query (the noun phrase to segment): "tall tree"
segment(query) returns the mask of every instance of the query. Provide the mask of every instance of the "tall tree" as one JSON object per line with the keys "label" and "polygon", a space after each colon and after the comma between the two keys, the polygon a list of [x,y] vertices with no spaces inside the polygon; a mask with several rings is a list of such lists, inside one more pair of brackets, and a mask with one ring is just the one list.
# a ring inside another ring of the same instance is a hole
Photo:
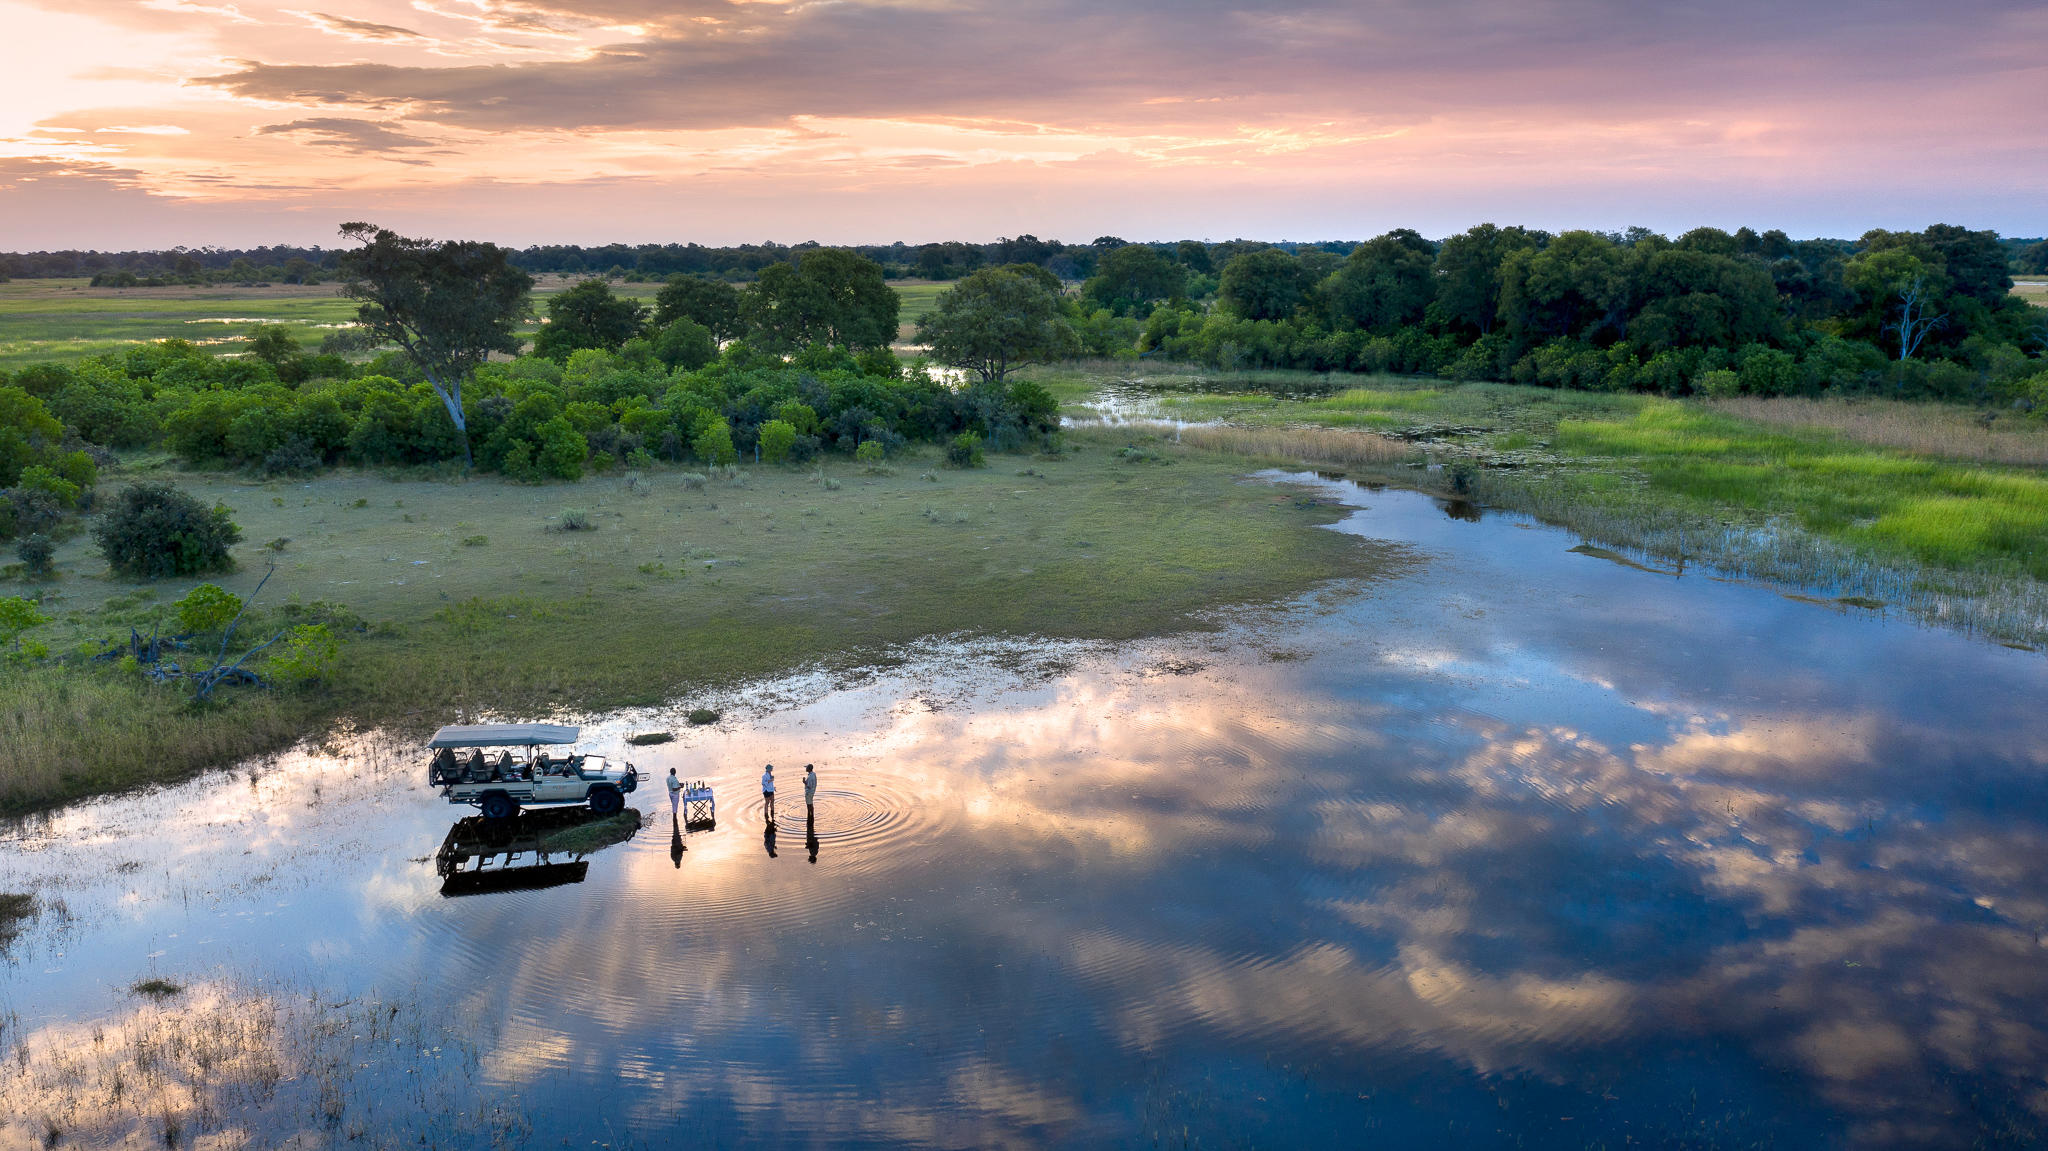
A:
{"label": "tall tree", "polygon": [[640,334],[646,312],[645,304],[616,296],[605,279],[588,279],[548,300],[548,322],[536,336],[534,352],[563,364],[574,351],[582,349],[616,350],[628,340]]}
{"label": "tall tree", "polygon": [[448,411],[458,434],[466,468],[473,463],[461,393],[473,371],[493,352],[517,354],[521,345],[515,327],[530,314],[531,276],[510,263],[506,251],[486,242],[410,239],[366,222],[342,224],[341,235],[364,246],[341,254],[342,295],[360,301],[357,320],[377,338],[397,344],[420,369]]}
{"label": "tall tree", "polygon": [[1096,308],[1105,308],[1118,315],[1144,315],[1150,313],[1152,304],[1179,294],[1184,284],[1187,269],[1150,246],[1133,244],[1112,249],[1098,261],[1095,274],[1082,286],[1083,297]]}
{"label": "tall tree", "polygon": [[1078,354],[1080,341],[1065,317],[1057,293],[1036,277],[1011,268],[991,268],[978,271],[962,279],[956,287],[938,296],[933,309],[918,324],[919,337],[929,344],[935,357],[950,365],[975,371],[985,383],[1002,383],[1009,372],[1028,365]]}
{"label": "tall tree", "polygon": [[1491,332],[1500,315],[1501,265],[1510,252],[1538,247],[1543,238],[1515,225],[1504,229],[1488,222],[1442,241],[1434,270],[1436,287],[1434,306],[1438,322],[1452,329],[1484,335]]}
{"label": "tall tree", "polygon": [[886,284],[880,264],[845,249],[823,248],[799,253],[793,261],[764,267],[754,285],[744,294],[742,310],[750,342],[771,352],[791,352],[811,344],[830,344],[857,350],[889,346],[897,333],[900,299]]}
{"label": "tall tree", "polygon": [[1291,317],[1307,296],[1309,285],[1301,261],[1288,252],[1273,247],[1235,255],[1223,266],[1219,283],[1219,303],[1242,318],[1250,320],[1279,320]]}
{"label": "tall tree", "polygon": [[688,318],[721,339],[738,338],[744,331],[741,316],[741,292],[728,283],[699,276],[678,274],[671,277],[656,295],[655,327],[665,328],[678,318]]}
{"label": "tall tree", "polygon": [[1326,282],[1324,294],[1335,322],[1352,324],[1377,334],[1390,334],[1396,329],[1419,322],[1434,293],[1435,246],[1412,229],[1398,229],[1357,246]]}

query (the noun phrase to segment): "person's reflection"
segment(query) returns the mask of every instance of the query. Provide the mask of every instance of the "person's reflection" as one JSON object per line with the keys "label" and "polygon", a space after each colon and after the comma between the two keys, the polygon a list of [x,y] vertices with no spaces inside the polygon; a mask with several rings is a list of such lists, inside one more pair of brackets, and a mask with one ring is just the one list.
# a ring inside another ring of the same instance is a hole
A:
{"label": "person's reflection", "polygon": [[776,845],[777,835],[777,829],[775,824],[771,822],[766,825],[764,832],[764,845],[768,855],[771,859],[777,857],[777,849]]}
{"label": "person's reflection", "polygon": [[809,863],[816,864],[820,845],[815,830],[815,810],[814,806],[807,804],[806,829],[806,837],[805,844],[808,854]]}
{"label": "person's reflection", "polygon": [[676,868],[680,869],[683,855],[686,850],[681,826],[676,816],[672,812],[672,834],[670,846],[670,856]]}

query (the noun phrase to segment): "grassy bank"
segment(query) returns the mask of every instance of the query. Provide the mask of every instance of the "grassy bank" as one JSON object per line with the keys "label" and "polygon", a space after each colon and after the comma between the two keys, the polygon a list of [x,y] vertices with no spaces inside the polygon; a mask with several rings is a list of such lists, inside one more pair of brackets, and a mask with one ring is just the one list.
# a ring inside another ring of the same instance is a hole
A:
{"label": "grassy bank", "polygon": [[[338,721],[426,729],[463,715],[535,716],[686,699],[693,693],[814,663],[858,663],[890,645],[953,631],[1123,640],[1197,626],[1213,608],[1285,598],[1330,577],[1369,574],[1381,560],[1334,533],[1311,530],[1337,514],[1243,479],[1244,460],[1185,448],[1127,459],[1121,438],[1080,434],[1066,457],[991,456],[987,469],[944,470],[934,454],[894,462],[884,475],[838,460],[817,471],[758,468],[701,483],[672,470],[537,487],[487,480],[414,482],[344,471],[305,483],[165,472],[205,500],[226,502],[245,532],[239,572],[218,582],[245,595],[263,574],[268,540],[287,539],[264,599],[338,602],[370,624],[348,641],[332,684],[305,692],[242,692],[224,706],[194,712],[182,692],[79,658],[0,673],[0,807],[14,811],[186,774],[288,744]],[[113,580],[82,537],[58,550],[59,580],[43,587],[50,623],[31,635],[61,654],[141,628],[198,580],[139,586]],[[569,510],[585,512],[590,530],[559,531]]]}
{"label": "grassy bank", "polygon": [[[1825,590],[1863,602],[1890,604],[2019,643],[2048,643],[2048,477],[2035,464],[2048,460],[2048,429],[2009,417],[1986,424],[1973,411],[1938,405],[1764,400],[1704,403],[1501,385],[1272,373],[1222,379],[1167,366],[1141,375],[1098,373],[1097,380],[1123,412],[1169,420],[1222,422],[1223,429],[1187,428],[1179,435],[1227,439],[1276,460],[1333,463],[1401,482],[1448,490],[1456,483],[1492,504],[1533,513],[1605,544],[1710,563],[1735,573]],[[1374,434],[1388,460],[1338,433]]]}

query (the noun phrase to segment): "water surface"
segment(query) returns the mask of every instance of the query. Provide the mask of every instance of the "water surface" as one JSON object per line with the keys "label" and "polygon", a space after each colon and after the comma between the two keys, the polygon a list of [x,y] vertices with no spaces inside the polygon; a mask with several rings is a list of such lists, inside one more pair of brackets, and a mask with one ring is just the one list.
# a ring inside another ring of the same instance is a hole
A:
{"label": "water surface", "polygon": [[[32,1053],[0,1075],[0,1146],[39,1139],[57,1059],[88,1067],[110,1028],[262,1016],[281,1067],[328,1067],[221,1097],[168,1086],[141,1111],[98,1088],[73,1100],[70,1130],[156,1137],[174,1112],[186,1136],[334,1144],[418,1127],[440,1145],[1018,1145],[1790,1146],[1974,1146],[2031,1142],[2048,1112],[2048,890],[2040,875],[2048,813],[2041,656],[1689,571],[1681,577],[1578,552],[1566,533],[1409,493],[1296,477],[1361,509],[1336,529],[1412,549],[1402,573],[1228,619],[1219,633],[1116,648],[1029,640],[930,643],[859,676],[797,676],[735,693],[714,729],[654,711],[598,717],[587,742],[615,753],[627,732],[673,725],[679,741],[629,753],[658,779],[671,765],[717,785],[719,827],[675,840],[657,781],[633,798],[653,821],[635,840],[594,854],[580,884],[445,898],[431,858],[457,814],[423,787],[423,757],[372,732],[161,792],[89,803],[15,828],[0,849],[0,891],[33,891],[44,904],[0,967],[1,1044]],[[767,836],[755,780],[771,760],[783,781],[781,825]],[[189,987],[161,1006],[125,990],[151,974]],[[313,1011],[352,1022],[312,1040],[286,1034]],[[798,778],[805,761],[820,765],[820,801],[807,821]]]}

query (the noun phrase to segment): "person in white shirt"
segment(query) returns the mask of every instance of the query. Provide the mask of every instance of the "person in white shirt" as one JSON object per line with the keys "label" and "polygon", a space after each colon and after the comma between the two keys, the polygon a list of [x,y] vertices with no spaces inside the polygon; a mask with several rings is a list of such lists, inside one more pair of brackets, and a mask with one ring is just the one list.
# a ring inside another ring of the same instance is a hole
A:
{"label": "person in white shirt", "polygon": [[768,764],[764,772],[761,782],[767,821],[771,824],[775,821],[775,783],[772,764]]}
{"label": "person in white shirt", "polygon": [[681,791],[683,790],[683,785],[676,773],[676,768],[670,768],[667,780],[668,793],[671,800],[672,815],[678,810]]}
{"label": "person in white shirt", "polygon": [[814,806],[817,787],[817,778],[814,765],[807,763],[803,783],[807,811]]}

